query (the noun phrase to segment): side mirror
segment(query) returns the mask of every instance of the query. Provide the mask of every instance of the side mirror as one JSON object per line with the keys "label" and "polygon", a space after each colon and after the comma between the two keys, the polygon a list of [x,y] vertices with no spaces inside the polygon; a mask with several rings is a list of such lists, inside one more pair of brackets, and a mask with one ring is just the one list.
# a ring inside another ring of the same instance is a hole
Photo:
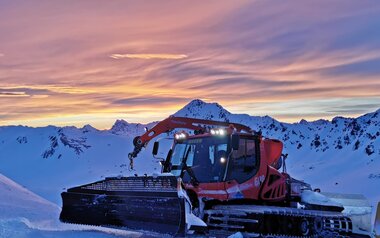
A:
{"label": "side mirror", "polygon": [[154,144],[152,152],[152,153],[155,157],[158,153],[159,146],[159,142],[157,141],[155,142],[154,143]]}
{"label": "side mirror", "polygon": [[161,171],[162,173],[166,173],[170,172],[171,168],[171,157],[173,152],[171,148],[168,152],[166,159],[167,160],[161,160],[161,164],[162,168]]}
{"label": "side mirror", "polygon": [[240,139],[239,135],[237,134],[232,134],[231,139],[231,146],[232,150],[237,150],[239,149]]}

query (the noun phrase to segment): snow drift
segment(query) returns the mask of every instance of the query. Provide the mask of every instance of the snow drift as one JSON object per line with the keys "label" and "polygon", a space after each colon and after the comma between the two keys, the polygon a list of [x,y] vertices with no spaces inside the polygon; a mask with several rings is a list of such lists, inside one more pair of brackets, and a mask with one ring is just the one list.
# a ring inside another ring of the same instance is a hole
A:
{"label": "snow drift", "polygon": [[60,207],[42,198],[6,177],[0,174],[0,237],[68,237],[66,236],[77,237],[80,235],[82,237],[114,237],[114,235],[132,237],[153,237],[154,234],[151,234],[107,228],[70,224],[63,224],[58,219],[60,211]]}

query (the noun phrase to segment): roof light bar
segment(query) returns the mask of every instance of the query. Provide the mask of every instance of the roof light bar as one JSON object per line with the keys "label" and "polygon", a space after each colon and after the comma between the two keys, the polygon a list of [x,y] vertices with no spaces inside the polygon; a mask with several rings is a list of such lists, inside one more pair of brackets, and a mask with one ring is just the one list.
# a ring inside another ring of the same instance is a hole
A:
{"label": "roof light bar", "polygon": [[219,129],[211,129],[210,132],[212,135],[223,136],[224,136],[228,133],[227,132],[225,129],[221,128]]}
{"label": "roof light bar", "polygon": [[185,133],[177,133],[179,134],[175,134],[175,139],[178,140],[182,140],[187,138],[187,134]]}

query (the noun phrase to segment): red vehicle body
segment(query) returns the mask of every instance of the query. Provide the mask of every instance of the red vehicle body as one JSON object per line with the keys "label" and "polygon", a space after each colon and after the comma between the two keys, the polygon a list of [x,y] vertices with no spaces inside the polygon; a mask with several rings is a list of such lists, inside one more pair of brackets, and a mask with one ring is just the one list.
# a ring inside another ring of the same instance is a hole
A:
{"label": "red vehicle body", "polygon": [[[182,141],[193,141],[216,137],[221,137],[221,135],[213,135],[210,130],[210,126],[215,127],[224,127],[224,132],[223,137],[230,140],[232,134],[242,139],[239,142],[250,141],[251,146],[250,150],[255,157],[256,164],[254,170],[247,176],[243,179],[232,179],[230,175],[216,181],[209,182],[205,181],[196,184],[186,181],[186,175],[184,178],[185,186],[188,193],[194,195],[198,198],[205,198],[209,200],[227,201],[234,200],[252,200],[264,202],[272,202],[276,203],[283,202],[290,197],[290,185],[287,181],[289,177],[286,173],[279,172],[273,165],[276,165],[281,157],[283,148],[282,142],[274,139],[266,139],[246,126],[235,123],[211,121],[191,118],[170,117],[160,123],[140,137],[135,138],[134,142],[137,149],[137,154],[143,145],[147,144],[150,140],[162,133],[178,128],[193,129],[195,135],[184,134],[187,138],[176,139],[172,149]],[[234,153],[230,147],[231,141],[226,141],[228,147],[229,156],[225,156],[225,164],[232,163]],[[167,158],[163,170],[167,172],[174,170],[170,166],[171,158]],[[231,171],[231,165],[225,168],[226,175]],[[208,173],[207,169],[203,169],[201,173]],[[207,156],[203,156],[202,160],[208,160]]]}
{"label": "red vehicle body", "polygon": [[[221,201],[226,201],[236,199],[249,199],[273,202],[280,202],[285,200],[288,191],[286,185],[286,178],[289,176],[285,173],[281,173],[270,165],[274,164],[281,156],[283,144],[280,141],[267,139],[263,139],[260,137],[256,137],[257,143],[259,145],[260,157],[259,167],[255,175],[243,182],[239,183],[239,181],[233,180],[211,183],[201,183],[196,186],[186,182],[186,189],[187,191],[191,190],[195,192],[199,198],[206,197],[204,198],[215,199]],[[188,139],[200,138],[204,137],[213,136],[208,133],[203,135],[190,137]]]}

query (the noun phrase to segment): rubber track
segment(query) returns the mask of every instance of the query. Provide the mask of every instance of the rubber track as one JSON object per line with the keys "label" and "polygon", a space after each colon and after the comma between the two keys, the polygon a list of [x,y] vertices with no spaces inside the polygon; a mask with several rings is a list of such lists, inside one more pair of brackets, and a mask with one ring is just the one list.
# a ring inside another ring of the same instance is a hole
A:
{"label": "rubber track", "polygon": [[[213,215],[218,217],[220,219],[220,215],[225,216],[225,220],[228,221],[228,217],[232,215],[239,216],[250,215],[254,214],[261,215],[269,215],[288,216],[304,218],[311,218],[316,217],[336,219],[341,219],[346,222],[346,225],[350,224],[350,227],[352,227],[351,221],[345,216],[342,213],[329,211],[305,210],[295,208],[283,207],[264,206],[246,205],[220,205],[205,211],[205,214],[208,214],[208,218],[206,222],[211,228],[212,225],[209,220],[213,220]],[[329,228],[324,228],[325,230],[318,235],[298,236],[289,235],[283,234],[267,234],[265,235],[257,233],[249,233],[242,230],[241,231],[244,237],[276,238],[335,238],[348,238],[351,236],[339,234],[338,232],[329,230]],[[217,230],[215,232],[216,237],[219,237],[219,232],[222,233],[223,229]],[[223,230],[231,234],[238,232],[240,230],[233,231]],[[348,233],[352,231],[348,229],[344,231]]]}

